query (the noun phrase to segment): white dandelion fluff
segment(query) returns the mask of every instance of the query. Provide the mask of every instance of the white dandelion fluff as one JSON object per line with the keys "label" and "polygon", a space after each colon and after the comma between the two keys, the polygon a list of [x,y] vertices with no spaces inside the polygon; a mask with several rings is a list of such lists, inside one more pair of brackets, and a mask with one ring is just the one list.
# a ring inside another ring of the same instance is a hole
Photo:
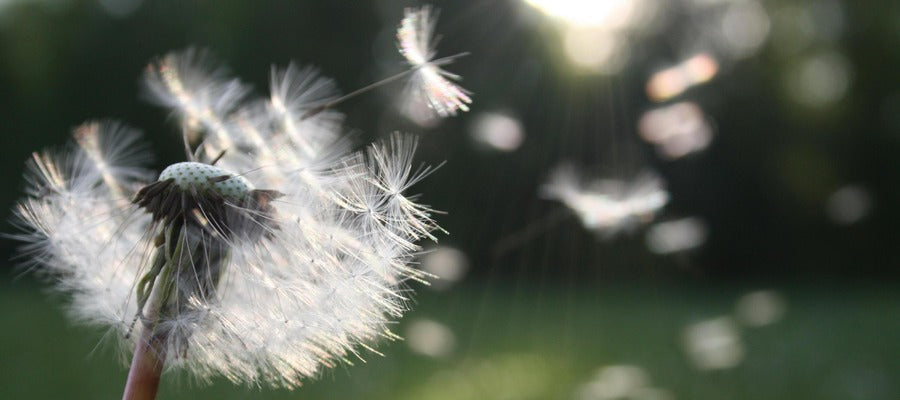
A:
{"label": "white dandelion fluff", "polygon": [[424,6],[420,8],[405,8],[404,16],[397,30],[397,44],[400,52],[411,66],[415,69],[407,98],[413,101],[423,102],[440,117],[456,115],[457,111],[469,111],[469,105],[472,101],[467,91],[455,84],[450,80],[461,80],[459,76],[443,69],[440,67],[450,63],[456,58],[465,54],[438,59],[434,59],[436,52],[434,47],[439,38],[434,38],[434,30],[437,19],[430,6]]}
{"label": "white dandelion fluff", "polygon": [[660,177],[652,172],[645,172],[630,181],[607,179],[585,183],[577,170],[572,165],[562,165],[553,172],[548,181],[541,189],[542,195],[546,198],[560,201],[574,212],[580,219],[585,228],[592,230],[605,237],[611,237],[623,230],[629,230],[652,221],[654,217],[668,201],[669,196]]}
{"label": "white dandelion fluff", "polygon": [[221,145],[216,149],[219,151],[232,145],[226,124],[222,117],[231,113],[249,92],[249,88],[236,79],[228,79],[226,69],[216,65],[207,50],[190,48],[178,54],[169,53],[147,67],[144,81],[148,98],[158,105],[172,109],[183,123],[185,129],[195,132],[201,129],[209,133]]}
{"label": "white dandelion fluff", "polygon": [[333,83],[310,70],[291,66],[273,71],[271,97],[248,102],[246,86],[213,67],[205,53],[192,50],[166,55],[149,66],[144,79],[152,100],[170,109],[186,131],[198,136],[196,149],[185,139],[189,161],[169,165],[157,177],[147,169],[148,159],[135,131],[111,122],[89,123],[75,130],[75,144],[59,151],[38,153],[29,161],[27,197],[18,204],[15,219],[26,257],[36,269],[55,278],[59,288],[71,296],[71,310],[80,319],[110,326],[126,344],[150,347],[159,367],[186,368],[203,381],[219,375],[238,383],[292,388],[326,368],[357,358],[379,338],[396,338],[387,325],[407,309],[406,281],[424,278],[411,264],[421,239],[430,239],[437,228],[430,209],[404,193],[431,170],[412,166],[416,141],[400,134],[360,152],[351,152],[340,134],[341,115],[331,110],[302,119],[304,112],[338,95]]}

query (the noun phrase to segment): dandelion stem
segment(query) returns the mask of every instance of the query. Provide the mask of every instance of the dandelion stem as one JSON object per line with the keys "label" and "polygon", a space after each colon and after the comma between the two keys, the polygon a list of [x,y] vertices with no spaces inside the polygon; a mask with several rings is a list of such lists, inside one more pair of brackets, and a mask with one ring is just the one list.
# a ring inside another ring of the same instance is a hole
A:
{"label": "dandelion stem", "polygon": [[172,273],[177,259],[181,258],[183,231],[180,232],[178,242],[173,252],[177,258],[173,258],[168,249],[174,227],[169,227],[166,231],[165,243],[157,247],[156,257],[166,259],[161,271],[157,271],[148,303],[145,311],[139,309],[139,315],[143,312],[141,335],[136,344],[122,400],[154,400],[157,393],[166,356],[166,334],[156,329],[158,324],[161,310],[168,298],[173,287],[171,283]]}
{"label": "dandelion stem", "polygon": [[122,400],[155,400],[160,382],[165,356],[164,351],[163,340],[150,329],[144,329],[141,337],[136,346]]}

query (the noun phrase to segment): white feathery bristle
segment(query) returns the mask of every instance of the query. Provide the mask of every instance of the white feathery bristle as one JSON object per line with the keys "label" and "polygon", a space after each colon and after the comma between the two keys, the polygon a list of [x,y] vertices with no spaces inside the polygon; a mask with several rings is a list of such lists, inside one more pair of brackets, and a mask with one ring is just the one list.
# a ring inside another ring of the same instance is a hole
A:
{"label": "white feathery bristle", "polygon": [[567,163],[554,170],[547,182],[541,189],[541,194],[546,198],[560,201],[576,214],[586,228],[592,230],[605,237],[611,237],[623,230],[629,230],[652,221],[656,214],[667,204],[669,196],[660,177],[653,172],[643,172],[631,181],[625,181],[609,179],[599,180],[586,184],[576,169]]}
{"label": "white feathery bristle", "polygon": [[290,63],[287,68],[281,69],[273,67],[271,74],[271,89],[270,100],[272,108],[281,115],[287,112],[299,114],[314,107],[335,99],[340,95],[335,83],[332,79],[322,77],[316,68],[310,67],[298,67],[295,63]]}
{"label": "white feathery bristle", "polygon": [[107,186],[112,190],[120,190],[121,185],[130,182],[145,182],[150,178],[151,172],[144,166],[153,161],[152,153],[149,152],[149,147],[140,140],[141,132],[115,121],[96,121],[83,124],[74,130],[73,135],[76,143],[101,175]]}
{"label": "white feathery bristle", "polygon": [[[203,262],[174,274],[175,311],[160,315],[157,328],[167,332],[165,366],[187,369],[204,381],[221,375],[235,382],[293,388],[325,369],[368,354],[377,340],[396,338],[388,329],[391,320],[402,316],[408,305],[406,282],[425,278],[412,262],[422,239],[433,239],[432,232],[439,229],[432,217],[433,211],[404,192],[430,172],[429,168],[412,168],[415,139],[400,135],[355,153],[341,136],[339,114],[330,111],[305,120],[302,113],[337,95],[332,83],[309,70],[291,66],[273,73],[271,97],[243,102],[244,88],[206,65],[203,51],[190,50],[165,56],[151,66],[145,78],[155,99],[187,121],[198,121],[204,145],[212,143],[226,151],[214,166],[197,162],[177,163],[164,170],[157,180],[147,179],[141,168],[146,157],[135,132],[111,123],[87,124],[76,133],[77,143],[65,151],[36,154],[29,167],[27,197],[18,204],[15,223],[23,232],[17,236],[36,269],[56,278],[59,288],[72,296],[71,310],[79,319],[111,326],[125,342],[134,343],[140,335],[128,336],[139,307],[136,292],[140,279],[151,270],[159,233],[169,226],[163,217],[184,201],[171,201],[182,192],[197,196],[213,188],[233,225],[222,228],[216,212],[201,202],[183,218],[201,228],[185,228],[179,243]],[[154,184],[169,191],[156,202],[134,205],[120,200],[143,196]],[[244,230],[262,232],[257,241],[230,234]],[[260,193],[278,193],[257,203],[247,200]],[[215,280],[214,289],[200,290]]]}
{"label": "white feathery bristle", "polygon": [[227,78],[227,69],[216,67],[212,57],[206,50],[190,48],[181,52],[175,52],[167,54],[148,66],[145,72],[144,79],[146,91],[150,100],[162,106],[170,108],[180,118],[185,130],[204,130],[207,140],[204,144],[212,155],[234,145],[225,116],[231,113],[249,93],[249,88],[238,80]]}
{"label": "white feathery bristle", "polygon": [[303,157],[315,160],[325,148],[336,140],[336,131],[344,118],[340,113],[330,110],[322,111],[311,117],[306,117],[305,113],[317,106],[322,105],[338,97],[339,92],[333,80],[321,77],[316,69],[310,67],[300,68],[291,62],[286,69],[273,68],[271,76],[271,92],[269,106],[273,121],[291,142],[295,146],[300,149]]}
{"label": "white feathery bristle", "polygon": [[467,91],[449,80],[460,80],[459,76],[446,71],[439,67],[453,61],[454,57],[450,57],[438,60],[434,60],[436,53],[434,46],[438,39],[434,37],[434,28],[436,24],[436,16],[432,15],[432,9],[429,5],[418,8],[407,8],[404,12],[404,16],[397,30],[397,45],[400,52],[411,66],[416,69],[407,92],[408,101],[424,101],[439,117],[444,117],[456,115],[457,111],[469,111],[468,106],[472,101]]}
{"label": "white feathery bristle", "polygon": [[124,329],[137,310],[129,301],[134,287],[135,269],[143,263],[145,244],[139,244],[145,236],[149,216],[131,213],[129,201],[123,201],[146,174],[142,164],[149,160],[138,140],[138,133],[114,122],[88,123],[74,130],[75,142],[63,151],[38,153],[28,163],[26,175],[28,197],[20,202],[12,222],[24,232],[15,236],[24,242],[23,257],[36,271],[54,277],[58,284],[57,288],[72,295],[71,311],[80,319]]}
{"label": "white feathery bristle", "polygon": [[375,184],[381,191],[381,195],[386,198],[385,205],[388,221],[404,221],[403,227],[410,230],[407,236],[418,237],[427,237],[432,240],[436,240],[429,232],[440,229],[430,216],[435,211],[426,206],[417,203],[404,194],[410,187],[423,179],[433,172],[433,168],[424,166],[413,169],[413,158],[417,145],[417,140],[413,137],[394,134],[388,144],[372,146],[369,151],[369,169],[375,172],[376,180]]}
{"label": "white feathery bristle", "polygon": [[436,25],[437,17],[431,15],[432,8],[426,5],[420,8],[406,8],[397,33],[398,45],[400,52],[408,61],[412,66],[421,66],[430,62],[436,54],[434,45],[438,38],[434,38],[434,29]]}

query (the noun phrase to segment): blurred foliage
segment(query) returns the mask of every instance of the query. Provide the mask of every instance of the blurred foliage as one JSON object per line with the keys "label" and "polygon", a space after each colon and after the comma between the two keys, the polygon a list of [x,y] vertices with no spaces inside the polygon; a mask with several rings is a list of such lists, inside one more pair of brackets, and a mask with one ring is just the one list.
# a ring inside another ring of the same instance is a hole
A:
{"label": "blurred foliage", "polygon": [[[897,276],[900,253],[894,251],[898,166],[895,155],[900,145],[900,83],[895,69],[900,63],[897,2],[837,3],[839,28],[824,39],[796,40],[803,12],[811,13],[815,30],[815,2],[764,2],[771,20],[770,39],[756,56],[724,64],[711,82],[692,89],[677,99],[700,103],[717,130],[712,146],[703,153],[673,161],[661,160],[634,132],[640,114],[655,105],[644,95],[644,83],[654,71],[683,57],[697,31],[698,19],[681,9],[632,42],[630,61],[619,74],[609,76],[575,73],[562,57],[558,36],[542,16],[519,0],[440,2],[441,56],[472,51],[451,68],[475,94],[475,111],[426,129],[404,120],[389,102],[402,85],[344,104],[350,130],[369,140],[399,129],[422,135],[421,160],[432,164],[449,163],[419,187],[426,202],[450,214],[440,221],[452,235],[443,241],[463,249],[482,266],[472,272],[483,276],[489,267],[520,268],[548,279],[541,269],[571,267],[590,277],[599,268],[615,276],[766,278],[773,275],[794,280],[835,277]],[[348,91],[403,68],[393,46],[393,30],[407,1],[355,2],[272,1],[263,5],[240,1],[211,2],[83,0],[47,1],[11,0],[0,4],[0,118],[5,188],[0,202],[7,210],[19,196],[21,163],[31,151],[64,143],[70,128],[88,119],[116,118],[143,129],[159,154],[158,167],[180,159],[175,131],[163,112],[141,100],[138,80],[145,63],[162,53],[188,46],[209,47],[237,75],[265,93],[270,65],[296,61],[316,65]],[[665,217],[701,216],[710,224],[711,239],[701,251],[678,260],[644,254],[639,234],[602,243],[571,218],[544,224],[561,206],[538,198],[538,188],[553,166],[566,159],[611,176],[627,176],[650,165],[665,177],[672,196]],[[815,108],[792,101],[789,80],[799,64],[822,49],[840,55],[850,67],[850,87],[838,102]],[[527,138],[514,153],[487,152],[471,143],[467,128],[477,111],[504,110],[522,119]],[[835,226],[826,218],[825,205],[829,194],[848,183],[863,185],[871,192],[875,206],[869,217],[851,227]],[[536,231],[498,252],[498,243],[524,231]],[[13,243],[3,242],[3,253],[12,255]]]}
{"label": "blurred foliage", "polygon": [[[594,291],[570,291],[532,286],[513,288],[466,286],[447,294],[423,293],[414,311],[404,318],[403,325],[420,317],[435,318],[446,324],[459,338],[455,351],[446,358],[434,359],[411,352],[403,341],[384,343],[377,348],[386,355],[367,354],[366,362],[325,371],[321,378],[293,391],[237,387],[224,380],[200,385],[181,372],[165,374],[160,398],[277,399],[570,399],[602,366],[628,364],[641,368],[654,385],[678,399],[888,399],[900,396],[900,386],[894,378],[900,373],[900,342],[888,339],[900,336],[900,320],[888,317],[898,312],[897,291],[871,287],[836,290],[832,287],[796,287],[783,292],[790,306],[783,320],[769,326],[747,329],[740,335],[746,352],[742,362],[732,369],[705,371],[695,369],[679,345],[681,330],[686,324],[731,313],[742,287],[701,288],[601,287]],[[118,397],[127,372],[108,340],[98,344],[99,330],[71,326],[60,312],[60,299],[45,296],[33,285],[0,286],[0,346],[0,398],[56,399],[61,398],[97,399]]]}
{"label": "blurred foliage", "polygon": [[[440,55],[472,52],[448,68],[464,77],[463,86],[474,92],[473,111],[426,129],[404,119],[390,104],[402,85],[343,104],[348,129],[364,143],[399,129],[421,135],[420,161],[447,164],[417,187],[426,203],[449,213],[438,220],[451,234],[440,241],[465,251],[472,266],[467,286],[441,295],[426,293],[412,314],[440,319],[456,333],[460,341],[455,355],[440,362],[409,353],[401,342],[382,346],[388,357],[370,356],[369,365],[339,368],[295,392],[235,388],[223,381],[201,389],[177,373],[163,387],[163,398],[541,398],[569,398],[602,365],[628,363],[642,366],[657,384],[679,398],[790,399],[898,398],[900,374],[896,290],[845,285],[847,280],[896,283],[900,254],[897,250],[900,190],[900,1],[837,2],[842,25],[837,34],[799,44],[805,13],[820,1],[762,1],[772,22],[769,40],[754,57],[723,64],[714,78],[676,98],[700,103],[716,129],[708,150],[674,161],[663,160],[635,134],[641,113],[657,106],[644,92],[651,74],[688,56],[697,21],[684,9],[634,41],[629,63],[615,76],[579,74],[563,59],[559,34],[533,9],[518,0],[434,1],[440,9]],[[316,65],[348,92],[403,68],[393,44],[393,30],[407,1],[226,1],[0,0],[0,169],[0,206],[8,210],[21,195],[23,161],[35,150],[64,144],[71,128],[88,119],[115,118],[144,130],[158,157],[156,167],[180,160],[180,142],[168,116],[141,99],[138,79],[149,59],[186,46],[208,47],[240,77],[265,94],[270,66],[294,61]],[[101,332],[67,324],[56,296],[49,300],[27,279],[11,284],[2,278],[0,298],[0,398],[107,398],[119,395],[126,372],[107,342],[91,353]],[[561,205],[538,198],[538,189],[553,166],[567,159],[603,175],[628,176],[650,166],[666,178],[672,198],[663,219],[698,216],[708,221],[710,238],[700,250],[676,256],[656,256],[645,249],[641,231],[605,242],[586,230]],[[747,360],[732,371],[698,372],[689,365],[677,343],[682,325],[728,312],[737,292],[724,280],[784,284],[791,310],[783,323],[746,333]],[[848,90],[834,103],[813,106],[797,101],[790,82],[807,60],[819,54],[838,54],[850,69]],[[521,147],[512,153],[490,152],[473,144],[467,128],[480,111],[505,111],[519,118],[527,134]],[[825,207],[832,192],[848,184],[864,186],[874,199],[868,217],[847,227],[830,221]],[[640,287],[597,287],[598,282],[641,281]],[[833,279],[837,284],[813,289],[790,284]],[[13,256],[15,243],[3,240],[1,253]]]}

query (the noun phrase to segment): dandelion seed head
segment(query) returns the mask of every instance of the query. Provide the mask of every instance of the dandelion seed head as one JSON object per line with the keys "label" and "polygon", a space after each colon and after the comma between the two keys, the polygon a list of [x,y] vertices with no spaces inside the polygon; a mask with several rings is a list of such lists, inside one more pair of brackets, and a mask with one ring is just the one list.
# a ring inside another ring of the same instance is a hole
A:
{"label": "dandelion seed head", "polygon": [[410,302],[407,282],[424,280],[425,273],[412,266],[423,239],[435,239],[434,211],[406,192],[432,170],[412,165],[417,140],[399,133],[356,152],[341,133],[342,114],[330,110],[305,119],[303,113],[337,94],[332,83],[311,69],[292,66],[273,70],[271,94],[263,99],[250,99],[247,87],[212,64],[204,51],[189,50],[165,55],[149,66],[144,80],[154,102],[170,110],[197,139],[199,159],[170,165],[157,176],[147,169],[148,157],[136,131],[112,122],[89,123],[75,130],[73,143],[61,150],[35,153],[28,165],[26,197],[16,206],[14,223],[20,228],[24,255],[39,273],[54,277],[58,288],[69,295],[71,313],[80,320],[111,327],[123,343],[135,344],[143,329],[152,329],[161,339],[167,368],[185,368],[202,381],[222,376],[237,383],[294,388],[328,368],[376,354],[376,341],[396,339],[387,326],[405,313]]}

